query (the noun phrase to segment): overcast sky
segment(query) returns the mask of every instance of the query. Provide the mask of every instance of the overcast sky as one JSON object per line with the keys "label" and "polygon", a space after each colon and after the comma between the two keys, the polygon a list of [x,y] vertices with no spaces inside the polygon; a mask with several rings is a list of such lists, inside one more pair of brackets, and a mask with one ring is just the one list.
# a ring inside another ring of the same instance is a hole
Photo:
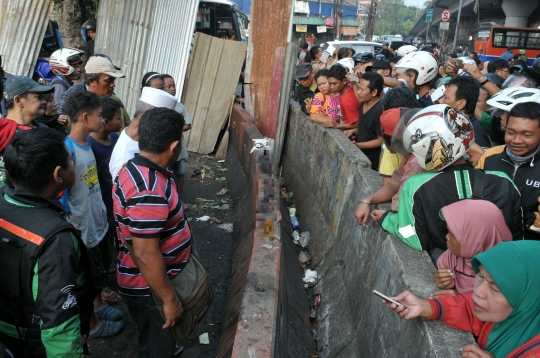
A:
{"label": "overcast sky", "polygon": [[404,0],[404,1],[406,5],[411,6],[422,7],[425,1],[426,0]]}

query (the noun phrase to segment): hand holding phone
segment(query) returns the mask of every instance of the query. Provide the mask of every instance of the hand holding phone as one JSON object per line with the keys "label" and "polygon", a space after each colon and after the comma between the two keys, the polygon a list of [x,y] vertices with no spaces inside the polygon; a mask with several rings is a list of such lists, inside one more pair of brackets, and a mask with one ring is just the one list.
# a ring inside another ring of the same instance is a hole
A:
{"label": "hand holding phone", "polygon": [[393,303],[397,305],[398,306],[402,306],[405,308],[407,308],[407,306],[381,293],[376,290],[371,291],[376,295],[391,303]]}
{"label": "hand holding phone", "polygon": [[323,52],[319,60],[321,61],[319,62],[327,63],[328,58],[332,55],[328,52],[327,51],[323,51]]}

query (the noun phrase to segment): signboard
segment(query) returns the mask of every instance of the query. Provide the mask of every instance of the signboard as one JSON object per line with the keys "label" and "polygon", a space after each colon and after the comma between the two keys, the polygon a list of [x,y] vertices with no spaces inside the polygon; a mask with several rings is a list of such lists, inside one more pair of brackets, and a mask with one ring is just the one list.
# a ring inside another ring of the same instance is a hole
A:
{"label": "signboard", "polygon": [[450,23],[448,22],[440,22],[439,30],[449,30],[449,27]]}
{"label": "signboard", "polygon": [[331,27],[333,27],[335,23],[335,19],[332,17],[324,19],[326,20],[326,26]]}
{"label": "signboard", "polygon": [[342,34],[346,36],[353,36],[357,35],[358,31],[358,28],[356,27],[343,26],[342,29]]}
{"label": "signboard", "polygon": [[317,26],[317,33],[325,33],[327,32],[327,28],[324,24],[323,26]]}
{"label": "signboard", "polygon": [[296,27],[296,32],[305,32],[303,33],[307,32],[307,25],[301,25],[297,24]]}
{"label": "signboard", "polygon": [[442,11],[440,15],[440,20],[443,22],[449,22],[451,17],[451,13],[449,9],[446,9]]}
{"label": "signboard", "polygon": [[295,1],[294,10],[295,13],[300,13],[307,14],[309,17],[310,12],[309,7],[309,3],[306,1]]}
{"label": "signboard", "polygon": [[427,9],[426,12],[425,22],[428,23],[430,23],[432,21],[432,17],[433,9]]}

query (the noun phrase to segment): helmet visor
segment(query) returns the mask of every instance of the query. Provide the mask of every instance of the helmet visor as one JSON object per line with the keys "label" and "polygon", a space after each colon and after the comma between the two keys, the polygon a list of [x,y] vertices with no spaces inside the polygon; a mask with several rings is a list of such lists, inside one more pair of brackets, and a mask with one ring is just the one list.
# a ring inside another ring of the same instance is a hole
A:
{"label": "helmet visor", "polygon": [[502,85],[502,89],[504,89],[512,87],[529,87],[533,88],[536,87],[536,81],[529,76],[525,74],[520,72],[516,72],[508,77],[504,82]]}
{"label": "helmet visor", "polygon": [[404,141],[404,136],[410,136],[407,130],[407,126],[412,117],[414,117],[422,109],[416,108],[407,111],[403,114],[398,122],[395,127],[392,137],[391,145],[393,150],[398,153],[402,155],[406,155],[412,153],[412,149],[410,145],[411,141],[407,137]]}

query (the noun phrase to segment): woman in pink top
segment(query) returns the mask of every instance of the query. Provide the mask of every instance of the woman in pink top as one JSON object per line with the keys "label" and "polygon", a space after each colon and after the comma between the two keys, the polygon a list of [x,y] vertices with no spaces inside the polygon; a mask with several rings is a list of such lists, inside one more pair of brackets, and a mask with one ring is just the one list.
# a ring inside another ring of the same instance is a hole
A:
{"label": "woman in pink top", "polygon": [[435,279],[438,286],[443,289],[453,289],[462,294],[473,290],[476,275],[471,265],[472,257],[485,251],[503,241],[512,241],[512,235],[505,222],[501,210],[495,205],[489,201],[468,199],[456,202],[442,208],[442,214],[448,226],[447,243],[448,248],[440,257],[437,262],[438,268],[435,275]]}
{"label": "woman in pink top", "polygon": [[314,97],[311,103],[310,112],[310,118],[313,122],[323,124],[331,122],[332,123],[342,123],[342,118],[340,108],[340,93],[335,94],[331,92],[328,80],[328,70],[324,69],[318,72],[315,76],[315,80],[317,84],[319,91]]}

